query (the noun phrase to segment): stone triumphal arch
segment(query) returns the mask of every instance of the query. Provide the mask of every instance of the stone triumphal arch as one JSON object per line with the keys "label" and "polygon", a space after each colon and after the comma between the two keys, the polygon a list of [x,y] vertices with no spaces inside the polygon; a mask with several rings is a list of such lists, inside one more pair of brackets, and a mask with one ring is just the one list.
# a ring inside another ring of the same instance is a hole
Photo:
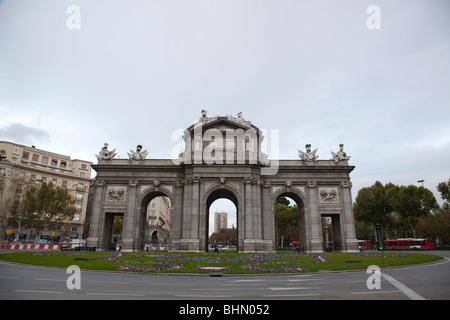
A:
{"label": "stone triumphal arch", "polygon": [[[322,217],[333,217],[333,232],[336,250],[346,252],[357,251],[358,247],[356,238],[352,208],[350,173],[355,167],[348,165],[349,156],[343,151],[343,146],[328,160],[318,160],[317,149],[311,151],[311,145],[307,144],[305,151],[299,151],[299,160],[270,160],[264,152],[264,134],[268,132],[259,129],[250,122],[245,120],[241,115],[208,117],[204,109],[199,121],[185,130],[183,137],[185,149],[176,159],[147,159],[149,153],[139,145],[136,150],[129,153],[129,159],[117,159],[115,150],[109,151],[106,143],[97,156],[98,164],[92,166],[98,174],[92,184],[89,203],[90,223],[88,243],[102,250],[108,250],[111,244],[112,224],[114,215],[123,215],[122,251],[144,251],[147,207],[152,198],[166,196],[171,203],[169,251],[207,251],[209,206],[220,197],[231,200],[237,208],[238,251],[243,252],[275,252],[275,240],[274,203],[279,196],[289,196],[298,205],[301,230],[301,249],[306,252],[323,252]],[[277,147],[276,134],[271,136],[271,148]]]}

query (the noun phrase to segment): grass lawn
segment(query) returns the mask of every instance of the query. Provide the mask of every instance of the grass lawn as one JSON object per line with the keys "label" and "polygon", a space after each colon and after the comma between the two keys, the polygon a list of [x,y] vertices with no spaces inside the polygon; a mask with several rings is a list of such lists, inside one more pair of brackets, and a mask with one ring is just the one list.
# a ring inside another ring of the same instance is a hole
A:
{"label": "grass lawn", "polygon": [[[282,253],[272,254],[263,254],[228,252],[210,253],[169,253],[165,251],[157,251],[134,253],[110,252],[76,252],[58,251],[46,252],[40,251],[38,252],[19,252],[0,254],[0,260],[27,264],[60,267],[66,268],[70,265],[76,265],[83,269],[120,271],[129,272],[164,273],[187,273],[208,274],[212,272],[219,272],[226,274],[296,273],[313,272],[325,270],[334,271],[359,269],[364,270],[371,265],[376,265],[382,268],[380,252],[365,252],[354,254],[341,254],[337,253],[329,254]],[[397,253],[385,252],[385,267],[402,266],[438,261],[444,259],[435,255],[415,253]]]}

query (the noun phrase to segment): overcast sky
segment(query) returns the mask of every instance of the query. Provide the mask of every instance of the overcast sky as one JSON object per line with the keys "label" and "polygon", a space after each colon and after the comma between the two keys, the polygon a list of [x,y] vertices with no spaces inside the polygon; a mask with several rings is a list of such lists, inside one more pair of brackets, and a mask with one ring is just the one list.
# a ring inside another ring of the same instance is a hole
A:
{"label": "overcast sky", "polygon": [[[341,142],[356,168],[351,174],[353,198],[360,188],[371,185],[377,180],[402,185],[416,184],[420,178],[441,202],[435,185],[450,178],[450,4],[449,0],[370,0],[157,0],[39,0],[0,0],[0,139],[36,147],[97,163],[95,156],[106,141],[123,158],[140,143],[149,151],[149,158],[170,158],[172,150],[178,142],[170,140],[174,130],[186,128],[199,119],[202,108],[208,110],[208,116],[243,113],[243,117],[261,129],[279,129],[279,159],[298,159],[298,149],[304,150],[307,143],[318,149],[319,159],[328,160]],[[71,4],[80,10],[79,21],[72,10],[67,11]],[[370,5],[376,5],[380,14],[378,20],[374,10],[367,12]]]}

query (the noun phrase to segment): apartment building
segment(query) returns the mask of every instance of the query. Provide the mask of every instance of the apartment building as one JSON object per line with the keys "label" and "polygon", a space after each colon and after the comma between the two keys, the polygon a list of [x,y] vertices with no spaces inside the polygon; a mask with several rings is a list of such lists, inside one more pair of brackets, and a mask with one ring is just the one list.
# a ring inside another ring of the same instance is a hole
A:
{"label": "apartment building", "polygon": [[152,244],[167,243],[168,241],[170,230],[170,216],[171,206],[169,198],[163,196],[159,196],[151,200],[148,206],[147,211],[147,219],[148,223],[147,231],[146,242]]}
{"label": "apartment building", "polygon": [[57,186],[67,188],[75,201],[76,213],[72,221],[52,223],[45,227],[41,237],[56,242],[60,241],[64,238],[83,238],[83,225],[86,215],[89,186],[91,179],[91,168],[92,162],[77,159],[73,159],[69,156],[39,149],[34,146],[27,146],[5,141],[0,141],[0,189],[1,217],[6,220],[6,241],[34,241],[36,236],[35,231],[24,221],[20,223],[11,218],[11,208],[9,199],[20,199],[23,187],[29,184],[52,183]]}
{"label": "apartment building", "polygon": [[219,233],[221,229],[227,229],[228,227],[228,213],[221,211],[223,212],[215,212],[214,219],[214,231],[215,233]]}

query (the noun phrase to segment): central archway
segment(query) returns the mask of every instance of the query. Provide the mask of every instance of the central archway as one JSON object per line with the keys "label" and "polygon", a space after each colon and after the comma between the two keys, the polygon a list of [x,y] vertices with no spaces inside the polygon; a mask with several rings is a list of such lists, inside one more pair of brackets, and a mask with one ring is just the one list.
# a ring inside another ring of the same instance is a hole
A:
{"label": "central archway", "polygon": [[[207,211],[206,218],[206,226],[209,226],[209,219],[210,214],[209,214],[211,206],[213,202],[219,199],[227,199],[231,201],[235,205],[236,209],[236,220],[237,238],[236,245],[239,252],[239,207],[240,207],[238,198],[234,192],[227,188],[221,187],[219,188],[214,188],[207,193],[206,198],[206,213]],[[208,251],[209,243],[209,236],[208,232],[209,228],[207,227],[205,231],[205,238],[206,240],[204,244],[205,251]]]}

